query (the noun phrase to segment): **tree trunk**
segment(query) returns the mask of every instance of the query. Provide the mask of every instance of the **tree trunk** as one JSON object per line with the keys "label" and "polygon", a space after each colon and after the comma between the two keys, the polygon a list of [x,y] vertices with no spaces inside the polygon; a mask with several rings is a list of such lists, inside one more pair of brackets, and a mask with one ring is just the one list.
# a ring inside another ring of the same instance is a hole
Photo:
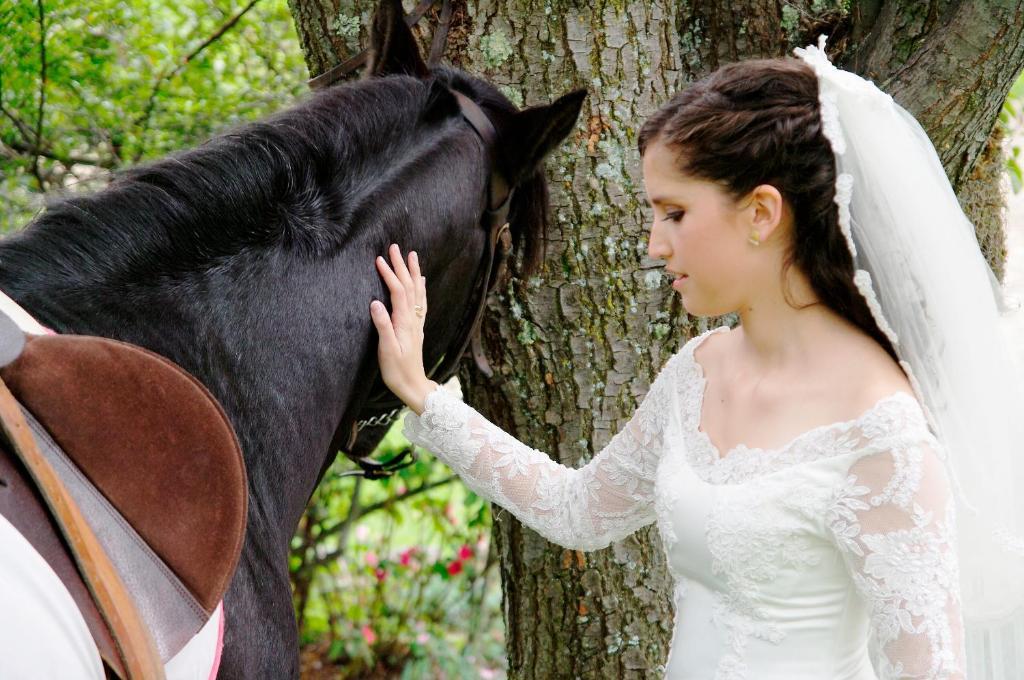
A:
{"label": "tree trunk", "polygon": [[[659,367],[689,336],[726,320],[689,318],[663,279],[660,265],[646,258],[648,212],[644,206],[635,135],[641,122],[675,92],[724,63],[742,58],[778,56],[831,34],[829,53],[837,64],[869,75],[921,120],[936,144],[995,270],[1001,271],[1004,253],[998,192],[999,152],[991,137],[999,106],[1024,61],[1021,2],[931,3],[855,3],[852,16],[843,1],[772,2],[594,0],[585,4],[554,0],[485,0],[467,5],[457,0],[447,61],[489,79],[519,105],[546,102],[577,86],[590,91],[577,130],[547,163],[554,217],[542,273],[526,281],[514,278],[490,303],[481,334],[495,376],[487,379],[466,362],[461,374],[467,401],[507,431],[566,465],[579,467],[592,457],[628,419]],[[494,505],[494,539],[501,561],[507,648],[511,678],[660,678],[673,624],[670,581],[657,532],[650,526],[602,551],[585,554],[553,546]],[[290,0],[313,76],[351,54],[354,45],[332,54],[323,51],[335,39],[322,33],[338,13],[331,0]],[[361,0],[341,13],[366,19],[370,3]]]}

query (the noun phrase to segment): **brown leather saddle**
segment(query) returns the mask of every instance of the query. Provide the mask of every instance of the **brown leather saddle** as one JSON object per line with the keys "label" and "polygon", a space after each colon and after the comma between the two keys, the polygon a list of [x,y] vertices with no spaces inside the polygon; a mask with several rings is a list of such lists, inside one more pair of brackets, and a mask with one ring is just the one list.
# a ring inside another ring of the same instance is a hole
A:
{"label": "brown leather saddle", "polygon": [[[220,405],[196,379],[171,361],[139,347],[105,338],[69,335],[29,336],[0,313],[0,407],[4,437],[0,437],[0,512],[24,535],[61,578],[81,610],[109,670],[122,678],[150,675],[131,659],[131,644],[118,635],[118,625],[137,616],[143,627],[136,647],[145,648],[147,630],[161,667],[201,629],[222,599],[236,567],[244,536],[247,502],[246,472],[237,439]],[[97,583],[90,571],[104,556],[81,558],[91,532],[114,568],[113,587]],[[82,532],[69,532],[63,495],[88,525]],[[119,591],[122,585],[129,601],[104,605],[99,591]],[[26,463],[25,449],[37,449],[45,463]],[[60,483],[43,487],[50,469]]]}

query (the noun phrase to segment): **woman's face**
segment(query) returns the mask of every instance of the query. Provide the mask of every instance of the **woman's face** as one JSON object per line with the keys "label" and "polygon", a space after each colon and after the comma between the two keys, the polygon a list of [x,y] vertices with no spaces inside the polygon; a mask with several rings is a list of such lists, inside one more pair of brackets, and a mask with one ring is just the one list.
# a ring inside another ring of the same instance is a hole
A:
{"label": "woman's face", "polygon": [[671,286],[680,294],[687,313],[697,316],[717,316],[737,310],[748,297],[751,250],[757,249],[748,242],[751,230],[750,209],[736,206],[730,196],[717,184],[683,175],[678,169],[677,153],[657,140],[648,146],[643,157],[643,175],[648,200],[653,209],[653,221],[650,232],[648,252],[651,258],[666,260],[666,269],[676,277]]}

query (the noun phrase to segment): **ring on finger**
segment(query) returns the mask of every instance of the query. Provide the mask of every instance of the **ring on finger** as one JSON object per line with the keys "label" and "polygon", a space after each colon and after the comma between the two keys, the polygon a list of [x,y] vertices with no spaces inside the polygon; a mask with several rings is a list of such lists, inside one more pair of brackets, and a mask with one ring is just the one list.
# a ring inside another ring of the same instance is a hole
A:
{"label": "ring on finger", "polygon": [[423,317],[424,313],[423,306],[419,305],[415,305],[413,309],[418,317]]}

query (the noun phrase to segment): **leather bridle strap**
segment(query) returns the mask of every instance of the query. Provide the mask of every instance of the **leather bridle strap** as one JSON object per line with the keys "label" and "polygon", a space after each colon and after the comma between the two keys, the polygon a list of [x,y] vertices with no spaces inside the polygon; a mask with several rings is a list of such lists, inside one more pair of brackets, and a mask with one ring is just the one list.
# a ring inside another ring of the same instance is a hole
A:
{"label": "leather bridle strap", "polygon": [[68,491],[37,446],[18,403],[4,382],[0,378],[0,425],[13,453],[19,459],[34,482],[60,530],[116,645],[128,680],[161,680],[165,678],[164,669],[154,642],[125,587],[95,535]]}
{"label": "leather bridle strap", "polygon": [[438,24],[435,28],[430,53],[427,62],[428,67],[432,68],[440,62],[446,44],[452,16],[452,7],[451,0],[443,0],[442,10],[439,19]]}
{"label": "leather bridle strap", "polygon": [[[451,90],[459,105],[463,116],[482,140],[488,153],[491,170],[491,175],[489,184],[488,213],[492,215],[490,221],[492,225],[507,224],[508,209],[511,196],[511,192],[504,177],[497,169],[497,154],[498,135],[491,121],[475,101],[459,91]],[[500,215],[496,214],[501,211]]]}

